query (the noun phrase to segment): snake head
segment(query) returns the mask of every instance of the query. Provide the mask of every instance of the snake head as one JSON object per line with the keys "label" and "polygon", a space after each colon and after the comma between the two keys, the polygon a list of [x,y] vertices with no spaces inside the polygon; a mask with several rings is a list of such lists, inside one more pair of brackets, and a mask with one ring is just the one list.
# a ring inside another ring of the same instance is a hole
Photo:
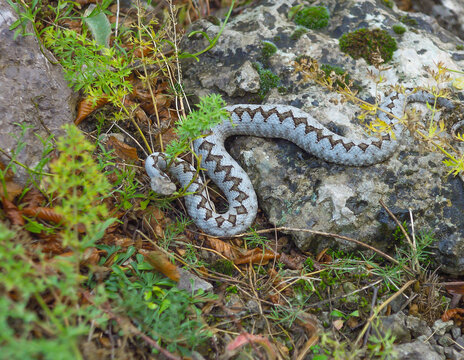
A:
{"label": "snake head", "polygon": [[163,154],[159,153],[153,153],[146,159],[145,164],[146,171],[148,175],[151,179],[151,187],[153,191],[159,194],[167,196],[173,194],[176,190],[176,185],[174,184],[166,173],[161,170],[166,168],[166,162]]}

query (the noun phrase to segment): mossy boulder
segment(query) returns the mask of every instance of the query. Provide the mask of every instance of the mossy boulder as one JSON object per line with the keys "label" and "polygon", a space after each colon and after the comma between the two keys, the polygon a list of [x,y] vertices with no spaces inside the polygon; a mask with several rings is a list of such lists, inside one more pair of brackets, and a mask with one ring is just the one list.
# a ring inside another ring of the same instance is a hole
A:
{"label": "mossy boulder", "polygon": [[339,40],[339,44],[341,51],[345,52],[355,59],[364,58],[368,64],[372,64],[373,54],[379,52],[385,63],[391,60],[394,52],[397,48],[397,44],[395,39],[389,35],[387,31],[379,29],[375,29],[369,30],[365,28],[360,29],[349,33],[343,34]]}

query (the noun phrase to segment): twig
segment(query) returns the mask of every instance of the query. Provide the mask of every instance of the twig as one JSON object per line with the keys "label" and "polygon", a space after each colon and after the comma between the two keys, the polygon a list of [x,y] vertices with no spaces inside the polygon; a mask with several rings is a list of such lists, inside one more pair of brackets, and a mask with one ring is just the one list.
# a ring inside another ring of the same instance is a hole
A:
{"label": "twig", "polygon": [[386,210],[390,217],[394,220],[397,225],[401,230],[406,239],[412,248],[413,248],[413,244],[407,232],[397,218],[390,210],[382,200],[379,200],[379,202],[384,209]]}
{"label": "twig", "polygon": [[[370,316],[372,316],[374,310],[375,304],[377,300],[378,291],[378,287],[376,285],[373,290],[373,295],[371,303],[371,307]],[[371,325],[370,323],[366,331],[363,342],[363,347],[367,344],[368,338],[370,333]]]}
{"label": "twig", "polygon": [[375,252],[386,259],[400,266],[404,269],[413,272],[408,266],[402,264],[398,261],[392,257],[380,250],[372,246],[355,239],[351,238],[341,235],[333,233],[328,233],[315,230],[294,228],[282,227],[277,227],[275,228],[260,230],[253,232],[245,233],[234,236],[240,238],[246,236],[254,234],[258,234],[271,232],[278,231],[283,231],[302,232],[329,237],[334,237],[332,238],[348,241],[369,249]]}
{"label": "twig", "polygon": [[355,343],[359,343],[362,338],[371,324],[375,317],[377,317],[380,312],[390,303],[396,298],[400,295],[410,286],[418,280],[414,279],[410,280],[401,288],[393,295],[378,307],[375,309],[374,313],[370,316],[362,330],[359,334],[355,342]]}

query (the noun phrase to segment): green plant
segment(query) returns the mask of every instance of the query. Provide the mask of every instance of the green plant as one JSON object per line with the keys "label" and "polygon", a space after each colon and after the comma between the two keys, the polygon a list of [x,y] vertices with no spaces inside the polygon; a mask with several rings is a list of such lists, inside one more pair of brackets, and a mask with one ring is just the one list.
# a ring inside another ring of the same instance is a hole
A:
{"label": "green plant", "polygon": [[109,47],[109,43],[111,32],[111,25],[104,12],[104,10],[112,1],[105,0],[103,4],[99,5],[91,4],[86,10],[84,16],[85,25],[86,24],[90,30],[97,44],[102,46]]}
{"label": "green plant", "polygon": [[458,45],[456,45],[456,50],[460,51],[463,50],[464,50],[464,45],[460,44]]}
{"label": "green plant", "polygon": [[394,2],[391,0],[382,0],[382,3],[389,8],[393,8]]}
{"label": "green plant", "polygon": [[[66,135],[58,139],[57,148],[61,152],[59,158],[50,165],[53,175],[48,178],[48,192],[59,199],[55,211],[63,217],[61,237],[63,244],[72,248],[74,252],[71,256],[55,257],[52,262],[42,254],[28,248],[27,241],[28,237],[10,232],[0,222],[0,271],[2,275],[0,290],[0,318],[2,355],[9,359],[40,358],[47,359],[82,359],[78,345],[82,343],[82,337],[89,332],[91,320],[103,327],[107,320],[96,306],[107,299],[100,292],[100,288],[95,288],[94,305],[82,305],[79,288],[86,278],[80,274],[79,262],[81,254],[103,235],[104,231],[115,219],[101,219],[107,213],[100,197],[108,192],[109,186],[90,155],[93,148],[74,126],[66,126]],[[77,229],[78,225],[85,228],[86,233],[82,236]]]}
{"label": "green plant", "polygon": [[202,97],[195,111],[190,112],[187,116],[180,119],[176,124],[175,132],[176,132],[178,139],[171,142],[165,151],[169,158],[173,159],[189,148],[190,142],[200,137],[213,127],[228,118],[229,118],[229,113],[224,108],[226,104],[219,94],[212,94],[208,96]]}
{"label": "green plant", "polygon": [[[11,25],[10,24],[9,30],[15,30],[14,39],[16,39],[18,35],[28,36],[33,35],[38,35],[37,29],[35,24],[35,20],[37,15],[41,9],[41,3],[37,0],[32,0],[29,4],[23,1],[16,3],[11,0],[7,0],[8,4],[12,7],[17,14],[19,18]],[[34,31],[33,33],[27,32],[27,27],[30,23]]]}
{"label": "green plant", "polygon": [[132,92],[132,85],[127,79],[131,72],[131,69],[127,65],[128,60],[127,55],[113,47],[109,48],[97,44],[95,40],[89,40],[86,33],[78,34],[71,30],[63,30],[59,28],[48,27],[44,31],[44,37],[46,46],[54,52],[63,67],[65,78],[73,88],[77,91],[81,89],[95,101],[106,96],[110,102],[119,107],[123,106],[122,99]]}
{"label": "green plant", "polygon": [[306,33],[308,32],[308,29],[302,26],[298,26],[293,32],[290,37],[293,40],[297,40]]}
{"label": "green plant", "polygon": [[142,255],[138,254],[135,261],[131,262],[129,267],[124,268],[114,264],[112,268],[113,272],[105,282],[106,289],[111,297],[118,307],[118,312],[129,316],[138,325],[139,329],[166,347],[168,351],[180,353],[185,356],[190,355],[191,351],[206,341],[212,335],[201,319],[201,310],[194,305],[198,303],[213,300],[215,296],[199,292],[195,294],[189,294],[182,290],[177,289],[174,282],[153,271],[151,267],[144,259]]}
{"label": "green plant", "polygon": [[304,7],[298,10],[294,16],[293,19],[295,22],[297,24],[313,30],[322,28],[327,26],[330,18],[330,14],[327,8],[323,6],[314,6],[310,7]]}
{"label": "green plant", "polygon": [[399,18],[400,22],[404,23],[405,25],[414,26],[418,24],[417,20],[407,15],[404,15]]}
{"label": "green plant", "polygon": [[393,52],[397,50],[396,40],[389,35],[385,30],[377,29],[370,30],[363,28],[352,32],[343,34],[339,40],[339,44],[341,51],[345,52],[355,59],[364,58],[369,65],[377,62],[373,56],[373,54],[378,54],[385,63],[391,61],[393,54]]}
{"label": "green plant", "polygon": [[254,66],[257,71],[260,78],[260,89],[258,94],[262,100],[272,88],[278,87],[280,83],[280,79],[278,75],[274,74],[270,69],[265,69],[260,63],[256,62]]}
{"label": "green plant", "polygon": [[262,44],[262,48],[261,55],[263,59],[268,59],[274,54],[277,52],[277,46],[273,43],[269,41],[263,41]]}
{"label": "green plant", "polygon": [[399,24],[396,24],[392,26],[392,29],[395,33],[400,35],[406,32],[406,28],[403,26]]}
{"label": "green plant", "polygon": [[[57,148],[60,152],[59,158],[50,165],[53,175],[48,180],[48,191],[57,201],[55,211],[63,217],[63,246],[69,246],[79,254],[102,237],[105,230],[115,219],[107,218],[108,212],[102,200],[109,192],[110,186],[104,175],[100,173],[98,166],[91,155],[95,147],[89,143],[81,132],[73,125],[65,126],[66,135],[57,140]],[[81,237],[76,227],[79,224],[85,228],[86,235]]]}

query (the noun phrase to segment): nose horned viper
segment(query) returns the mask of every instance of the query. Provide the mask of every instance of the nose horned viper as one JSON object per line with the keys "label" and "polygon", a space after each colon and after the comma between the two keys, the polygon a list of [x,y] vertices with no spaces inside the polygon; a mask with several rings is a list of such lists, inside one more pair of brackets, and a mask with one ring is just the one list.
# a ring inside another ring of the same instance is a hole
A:
{"label": "nose horned viper", "polygon": [[[188,186],[187,192],[192,193],[184,198],[188,212],[198,227],[209,234],[217,236],[232,236],[246,231],[255,219],[258,207],[256,194],[248,176],[236,161],[229,155],[224,146],[226,138],[233,135],[248,135],[272,138],[282,138],[294,143],[307,152],[329,162],[351,166],[367,166],[384,161],[392,155],[397,147],[403,128],[401,124],[394,124],[394,136],[386,134],[379,138],[352,139],[337,135],[325,127],[309,114],[295,107],[284,105],[254,105],[241,104],[225,107],[231,116],[231,122],[227,118],[220,124],[214,127],[208,135],[194,141],[193,145],[195,153],[201,158],[201,168],[205,169],[210,179],[216,183],[226,197],[229,204],[228,212],[222,213],[215,212],[208,199],[204,185],[195,168],[189,163],[181,159],[174,159],[168,170],[169,174],[178,180],[182,187]],[[395,116],[401,118],[408,102],[433,102],[435,98],[427,92],[419,91],[414,93],[404,94],[393,92],[379,105],[385,112],[379,111],[377,116],[390,125]],[[152,153],[146,160],[145,165],[147,173],[151,179],[151,187],[156,192],[162,192],[161,188],[169,188],[172,193],[176,188],[164,171],[167,166],[167,157],[162,153]],[[447,99],[439,98],[439,105],[452,108],[452,103]]]}

